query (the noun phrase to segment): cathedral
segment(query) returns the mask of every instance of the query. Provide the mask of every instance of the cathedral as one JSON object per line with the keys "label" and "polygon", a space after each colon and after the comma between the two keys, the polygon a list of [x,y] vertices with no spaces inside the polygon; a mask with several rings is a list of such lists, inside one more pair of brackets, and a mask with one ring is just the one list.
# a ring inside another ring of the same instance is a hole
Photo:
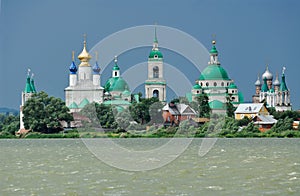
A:
{"label": "cathedral", "polygon": [[267,104],[267,107],[273,107],[278,111],[284,111],[291,110],[290,95],[290,91],[287,86],[285,79],[285,68],[284,66],[282,70],[281,83],[279,80],[278,75],[277,73],[276,78],[274,82],[273,81],[273,75],[269,70],[268,66],[267,66],[265,71],[262,75],[262,82],[260,79],[258,74],[258,76],[257,80],[255,83],[255,93],[252,97],[253,103],[257,103],[264,102]]}
{"label": "cathedral", "polygon": [[210,56],[210,60],[207,67],[201,72],[200,76],[193,87],[191,91],[193,101],[196,101],[197,97],[202,94],[206,94],[209,99],[209,105],[211,109],[212,113],[226,114],[226,104],[229,100],[234,106],[238,106],[239,103],[243,102],[243,96],[241,92],[240,92],[232,79],[230,79],[225,69],[221,65],[218,59],[218,52],[216,48],[216,41],[212,41],[212,47],[210,51],[209,50]]}
{"label": "cathedral", "polygon": [[89,60],[93,57],[88,53],[86,43],[86,39],[84,39],[83,51],[79,54],[78,58],[81,62],[77,68],[74,61],[74,51],[73,54],[72,62],[69,68],[70,73],[69,74],[69,86],[65,90],[65,99],[66,105],[70,110],[72,112],[76,112],[83,108],[83,107],[89,103],[95,102],[98,103],[102,103],[103,101],[104,88],[100,84],[100,68],[98,65],[97,60],[93,67],[89,64]]}
{"label": "cathedral", "polygon": [[[66,105],[70,110],[72,112],[78,112],[86,105],[93,102],[100,103],[107,105],[115,105],[119,112],[128,107],[131,103],[131,91],[126,81],[121,77],[120,68],[118,64],[117,56],[115,56],[114,63],[112,70],[112,74],[103,87],[101,85],[101,76],[100,72],[101,70],[98,64],[97,55],[96,56],[96,61],[95,65],[91,66],[88,61],[92,58],[87,49],[86,39],[85,38],[82,51],[78,56],[78,58],[81,62],[77,67],[74,61],[74,51],[72,57],[72,62],[69,68],[69,86],[65,90],[65,99]],[[153,47],[148,58],[148,77],[145,83],[145,98],[157,97],[161,101],[166,101],[166,82],[163,76],[163,56],[158,47],[158,42],[155,28],[155,33]]]}

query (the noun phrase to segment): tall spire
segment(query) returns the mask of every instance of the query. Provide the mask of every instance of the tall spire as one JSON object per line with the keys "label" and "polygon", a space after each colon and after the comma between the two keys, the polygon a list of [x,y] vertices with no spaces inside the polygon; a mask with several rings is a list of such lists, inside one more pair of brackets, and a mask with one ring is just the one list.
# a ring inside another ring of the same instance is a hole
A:
{"label": "tall spire", "polygon": [[36,93],[36,90],[33,77],[34,77],[34,75],[32,72],[30,83],[31,88],[33,93]]}
{"label": "tall spire", "polygon": [[285,80],[285,72],[286,68],[284,67],[283,66],[282,73],[282,78],[280,86],[280,91],[288,91],[288,90]]}
{"label": "tall spire", "polygon": [[90,66],[88,62],[90,62],[88,61],[92,58],[91,55],[87,52],[86,39],[86,34],[84,34],[84,44],[82,52],[79,54],[78,58],[81,62],[82,63],[78,66]]}
{"label": "tall spire", "polygon": [[28,69],[27,73],[27,77],[26,82],[24,93],[32,93],[33,92],[31,84],[30,71],[32,70]]}
{"label": "tall spire", "polygon": [[158,45],[157,32],[157,25],[155,24],[154,40],[153,43],[153,49],[151,50],[158,50]]}

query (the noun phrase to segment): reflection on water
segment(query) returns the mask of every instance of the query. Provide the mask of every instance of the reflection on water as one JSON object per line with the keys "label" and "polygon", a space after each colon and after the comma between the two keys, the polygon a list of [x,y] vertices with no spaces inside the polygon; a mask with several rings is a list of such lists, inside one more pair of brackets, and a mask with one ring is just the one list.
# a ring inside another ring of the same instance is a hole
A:
{"label": "reflection on water", "polygon": [[[86,147],[80,139],[57,140],[57,139],[45,140],[0,140],[0,195],[132,195],[262,195],[298,195],[300,191],[300,139],[219,139],[209,153],[202,157],[198,156],[199,147],[202,139],[194,139],[192,143],[184,153],[168,165],[154,170],[138,172],[124,171],[107,165],[96,158]],[[137,150],[149,149],[163,144],[168,139],[119,139],[115,142],[124,147]]]}

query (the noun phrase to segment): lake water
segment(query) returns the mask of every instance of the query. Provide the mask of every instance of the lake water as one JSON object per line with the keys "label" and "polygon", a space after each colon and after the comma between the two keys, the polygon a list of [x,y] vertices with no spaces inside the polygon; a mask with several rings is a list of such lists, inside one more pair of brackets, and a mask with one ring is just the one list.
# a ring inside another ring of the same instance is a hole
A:
{"label": "lake water", "polygon": [[[218,139],[215,144],[207,154],[201,157],[198,153],[202,139],[194,139],[189,147],[178,158],[166,165],[153,170],[143,171],[128,171],[113,167],[102,161],[89,150],[81,139],[40,139],[26,140],[0,140],[0,195],[300,195],[300,139]],[[112,141],[125,148],[144,150],[163,145],[168,139],[117,139]],[[137,163],[138,164],[151,164],[151,162]],[[97,141],[104,141],[108,139],[99,139]]]}

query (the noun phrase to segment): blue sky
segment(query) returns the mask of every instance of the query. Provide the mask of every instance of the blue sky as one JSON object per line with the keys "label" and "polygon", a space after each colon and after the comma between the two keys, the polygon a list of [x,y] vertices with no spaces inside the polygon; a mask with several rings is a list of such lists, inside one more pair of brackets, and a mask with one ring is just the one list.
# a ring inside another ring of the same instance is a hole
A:
{"label": "blue sky", "polygon": [[[251,101],[251,96],[255,92],[254,85],[258,73],[263,74],[267,63],[274,76],[277,72],[281,74],[282,67],[286,66],[286,78],[287,84],[291,91],[291,96],[294,109],[300,109],[300,73],[298,55],[299,57],[300,33],[299,13],[300,2],[296,0],[191,0],[184,1],[174,0],[153,0],[149,1],[133,0],[123,1],[112,0],[108,1],[92,0],[2,0],[0,17],[0,87],[1,91],[0,102],[0,107],[7,107],[18,108],[21,101],[20,92],[24,89],[27,69],[30,68],[35,74],[36,89],[46,91],[49,95],[64,98],[64,88],[68,86],[68,68],[71,62],[71,51],[75,49],[76,55],[82,50],[83,33],[87,34],[88,47],[90,48],[109,35],[126,28],[143,25],[152,25],[156,22],[160,25],[176,28],[191,35],[204,45],[209,50],[211,46],[212,34],[216,34],[217,47],[221,64],[227,71],[247,100]],[[146,59],[151,46],[134,51],[130,51],[121,55],[124,65],[124,71],[134,64],[148,60]],[[174,64],[180,62],[183,70],[192,82],[201,74],[183,65],[190,63],[170,51],[164,50],[165,63]],[[110,69],[103,70],[102,85],[109,76]],[[101,54],[99,54],[99,63],[101,67]],[[149,37],[150,45],[154,37]]]}

